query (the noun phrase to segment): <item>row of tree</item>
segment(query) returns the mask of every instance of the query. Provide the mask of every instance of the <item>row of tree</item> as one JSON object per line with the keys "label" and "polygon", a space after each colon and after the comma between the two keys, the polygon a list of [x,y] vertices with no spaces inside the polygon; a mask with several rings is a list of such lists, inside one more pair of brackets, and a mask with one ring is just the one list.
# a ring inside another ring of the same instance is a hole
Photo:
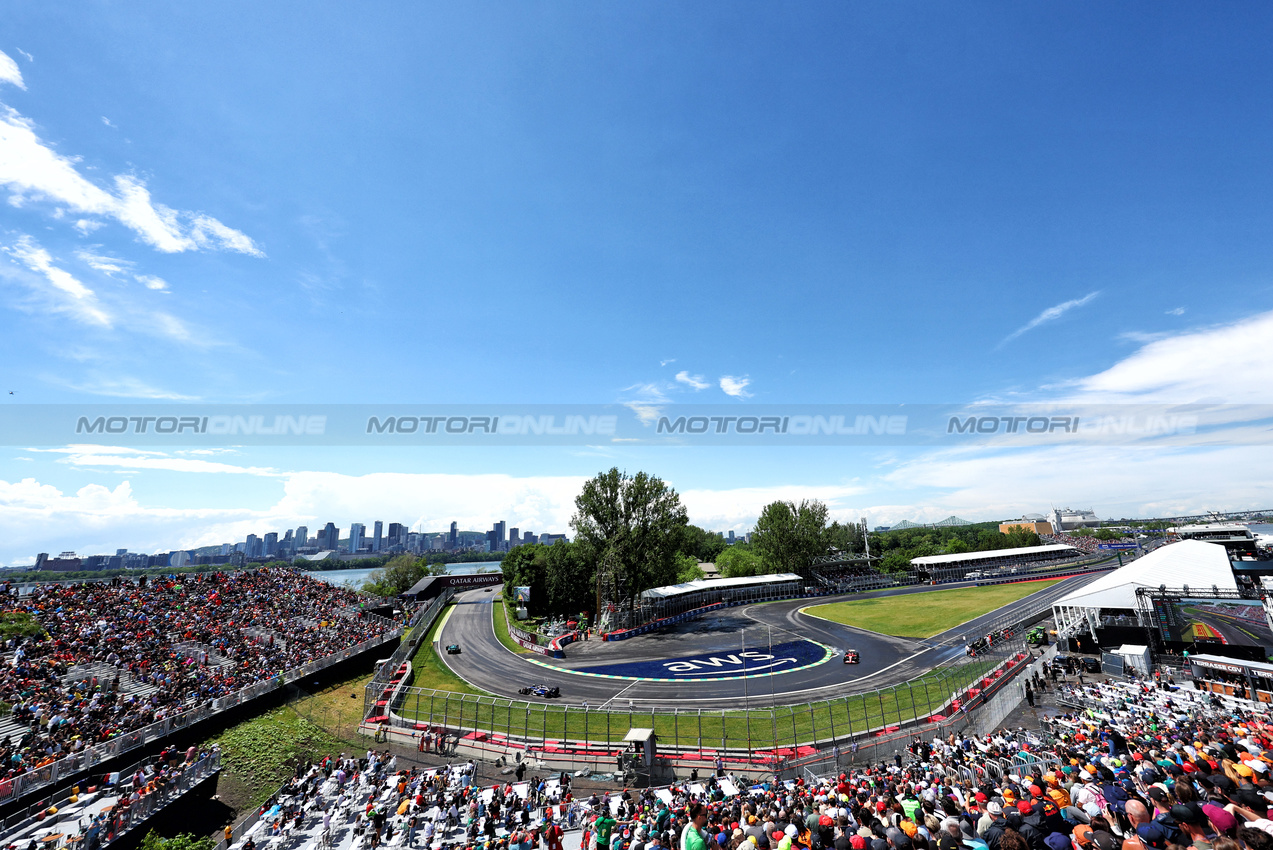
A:
{"label": "row of tree", "polygon": [[[632,476],[614,467],[586,482],[577,498],[571,524],[575,541],[517,546],[504,555],[501,565],[507,599],[513,599],[513,587],[530,588],[529,611],[533,616],[569,616],[595,612],[603,602],[634,607],[644,590],[703,577],[699,562],[714,562],[724,578],[786,573],[809,577],[818,559],[831,554],[858,555],[866,550],[862,527],[828,521],[828,507],[818,500],[773,502],[762,509],[749,542],[727,546],[721,537],[692,525],[676,491],[660,479],[641,471]],[[951,528],[903,530],[870,537],[872,555],[882,555],[885,570],[906,570],[911,557],[1035,545],[1041,541],[1033,532],[1017,531],[1002,535],[992,523]],[[375,572],[364,588],[387,596],[401,593],[426,575],[442,573],[441,565],[400,555]]]}

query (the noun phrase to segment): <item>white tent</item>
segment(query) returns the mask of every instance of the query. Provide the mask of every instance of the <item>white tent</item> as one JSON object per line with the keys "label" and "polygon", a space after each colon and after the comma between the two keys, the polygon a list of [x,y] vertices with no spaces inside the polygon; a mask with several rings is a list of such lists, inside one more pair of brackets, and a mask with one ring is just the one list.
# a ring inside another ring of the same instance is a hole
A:
{"label": "white tent", "polygon": [[1085,623],[1093,629],[1099,626],[1100,609],[1137,610],[1136,589],[1143,587],[1148,588],[1189,586],[1200,589],[1236,590],[1237,586],[1226,549],[1222,545],[1186,540],[1164,546],[1064,596],[1052,606],[1058,631],[1062,634],[1070,633]]}

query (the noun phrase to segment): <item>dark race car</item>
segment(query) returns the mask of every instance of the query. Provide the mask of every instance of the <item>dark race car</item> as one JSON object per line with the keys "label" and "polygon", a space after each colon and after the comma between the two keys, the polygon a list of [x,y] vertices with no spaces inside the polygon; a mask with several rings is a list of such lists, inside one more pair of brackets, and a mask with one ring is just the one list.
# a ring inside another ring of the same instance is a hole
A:
{"label": "dark race car", "polygon": [[457,644],[451,644],[446,647],[447,654],[460,654],[461,650],[460,646]]}
{"label": "dark race car", "polygon": [[556,698],[560,696],[560,691],[558,687],[543,684],[519,688],[519,694],[526,695],[532,695],[545,698]]}
{"label": "dark race car", "polygon": [[845,649],[844,653],[843,662],[845,664],[856,664],[860,663],[860,653],[855,649]]}

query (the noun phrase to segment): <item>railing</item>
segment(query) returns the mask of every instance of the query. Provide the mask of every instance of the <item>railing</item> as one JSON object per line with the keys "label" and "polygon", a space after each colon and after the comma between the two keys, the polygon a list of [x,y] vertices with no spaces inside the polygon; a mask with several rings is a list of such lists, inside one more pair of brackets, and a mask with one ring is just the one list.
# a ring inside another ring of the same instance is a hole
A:
{"label": "railing", "polygon": [[203,704],[191,706],[142,728],[121,735],[109,741],[86,748],[79,752],[5,780],[0,780],[0,805],[11,802],[165,737],[175,731],[189,727],[233,707],[237,706],[399,637],[404,629],[397,627],[379,636],[251,685]]}
{"label": "railing", "polygon": [[[364,724],[361,731],[394,737],[409,745],[424,728],[443,730],[450,748],[464,747],[491,758],[521,755],[542,760],[614,765],[624,737],[633,726],[655,729],[661,754],[684,761],[710,761],[717,756],[741,764],[775,764],[812,755],[819,749],[843,741],[863,740],[900,731],[904,726],[945,722],[951,714],[980,703],[1021,667],[1027,654],[1014,648],[1008,656],[983,656],[940,667],[910,681],[864,693],[793,706],[766,706],[747,710],[691,709],[656,706],[599,707],[525,702],[506,698],[460,694],[413,687],[403,688],[396,694],[386,723]],[[369,686],[368,698],[381,694]]]}
{"label": "railing", "polygon": [[[167,784],[141,796],[140,800],[118,815],[118,821],[110,825],[110,830],[103,830],[103,843],[117,839],[221,769],[221,752],[215,749],[184,767],[180,773],[167,777]],[[76,789],[65,789],[61,793],[7,817],[0,826],[0,841],[6,841],[15,833],[38,821],[44,827],[62,822],[69,816],[64,812]],[[120,786],[126,784],[131,776],[141,770],[149,781],[155,775],[148,761],[140,761],[118,772]],[[57,807],[59,814],[46,815],[50,807]],[[80,798],[84,798],[87,794],[81,793]]]}

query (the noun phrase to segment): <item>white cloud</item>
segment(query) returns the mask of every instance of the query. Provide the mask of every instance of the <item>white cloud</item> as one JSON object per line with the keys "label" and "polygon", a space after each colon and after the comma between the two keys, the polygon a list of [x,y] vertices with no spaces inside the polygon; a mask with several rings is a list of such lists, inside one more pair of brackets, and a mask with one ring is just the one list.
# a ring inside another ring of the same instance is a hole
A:
{"label": "white cloud", "polygon": [[1008,335],[998,344],[1001,346],[1041,325],[1058,319],[1066,313],[1074,309],[1084,306],[1098,296],[1100,292],[1096,291],[1079,298],[1061,303],[1043,310],[1040,314],[1020,328]]}
{"label": "white cloud", "polygon": [[83,235],[87,235],[105,225],[101,222],[96,220],[86,219],[80,219],[74,222],[73,227]]}
{"label": "white cloud", "polygon": [[79,260],[95,270],[113,277],[123,273],[135,266],[132,262],[96,253],[86,249],[77,249],[74,253]]}
{"label": "white cloud", "polygon": [[1186,311],[1184,307],[1178,307],[1165,311],[1165,314],[1168,315],[1178,316],[1183,315]]}
{"label": "white cloud", "polygon": [[[916,504],[885,518],[889,521],[918,518],[938,519],[952,513],[974,520],[1005,519],[1026,512],[1044,512],[1051,506],[1094,509],[1102,517],[1149,517],[1200,513],[1204,511],[1263,507],[1273,499],[1273,484],[1263,472],[1273,465],[1273,446],[1226,447],[1213,449],[1140,448],[1081,446],[1023,450],[965,449],[934,452],[900,464],[883,478],[885,482],[917,495]],[[863,509],[884,519],[881,509]]]}
{"label": "white cloud", "polygon": [[[87,215],[111,217],[133,230],[142,241],[161,251],[169,253],[201,249],[223,249],[260,257],[263,253],[251,238],[202,213],[178,211],[154,201],[143,183],[131,174],[114,177],[114,191],[108,191],[85,177],[77,169],[78,160],[58,153],[40,139],[31,121],[6,106],[0,114],[0,184],[9,187],[11,204],[21,206],[31,199],[45,199],[59,205],[59,209]],[[79,219],[74,226],[83,232],[92,227],[89,219]]]}
{"label": "white cloud", "polygon": [[[112,326],[112,318],[101,306],[94,292],[68,272],[54,265],[51,256],[30,237],[23,235],[14,245],[4,249],[9,254],[38,276],[39,278],[22,278],[49,309],[64,313],[85,324],[107,327]],[[37,284],[40,277],[47,285]]]}
{"label": "white cloud", "polygon": [[167,282],[157,276],[149,275],[134,275],[135,279],[147,287],[148,289],[161,291],[169,289]]}
{"label": "white cloud", "polygon": [[676,362],[676,358],[672,358],[668,359],[664,359],[659,361],[660,367],[663,367],[675,362]]}
{"label": "white cloud", "polygon": [[113,374],[109,379],[98,376],[90,376],[88,380],[76,383],[66,382],[57,382],[66,388],[89,394],[109,397],[132,398],[142,398],[158,400],[183,401],[198,401],[198,396],[185,395],[155,387],[137,378]]}
{"label": "white cloud", "polygon": [[1273,373],[1273,311],[1252,316],[1230,324],[1196,330],[1149,342],[1137,351],[1105,371],[1070,382],[1066,387],[1078,391],[1081,400],[1116,402],[1126,401],[1191,402],[1203,399],[1219,399],[1231,403],[1273,403],[1273,384],[1265,377]]}
{"label": "white cloud", "polygon": [[104,125],[110,127],[114,128],[116,126],[105,116],[101,116],[101,120]]}
{"label": "white cloud", "polygon": [[691,375],[685,370],[678,372],[675,376],[675,380],[680,383],[687,385],[697,391],[703,390],[711,386],[710,382],[706,381],[704,377],[700,375]]}
{"label": "white cloud", "polygon": [[19,68],[15,60],[0,50],[0,83],[6,83],[14,85],[21,89],[25,90],[26,86],[24,82]]}
{"label": "white cloud", "polygon": [[269,467],[247,467],[185,457],[173,457],[164,452],[131,448],[89,445],[72,445],[55,449],[27,449],[31,451],[64,455],[58,461],[80,467],[114,467],[135,470],[146,469],[193,473],[239,474],[267,477],[279,477],[283,474]]}
{"label": "white cloud", "polygon": [[722,376],[719,381],[720,388],[728,395],[740,398],[750,397],[753,394],[746,391],[751,382],[748,376]]}
{"label": "white cloud", "polygon": [[24,50],[17,48],[17,52],[21,54],[29,62],[34,62],[34,58],[33,55]]}

